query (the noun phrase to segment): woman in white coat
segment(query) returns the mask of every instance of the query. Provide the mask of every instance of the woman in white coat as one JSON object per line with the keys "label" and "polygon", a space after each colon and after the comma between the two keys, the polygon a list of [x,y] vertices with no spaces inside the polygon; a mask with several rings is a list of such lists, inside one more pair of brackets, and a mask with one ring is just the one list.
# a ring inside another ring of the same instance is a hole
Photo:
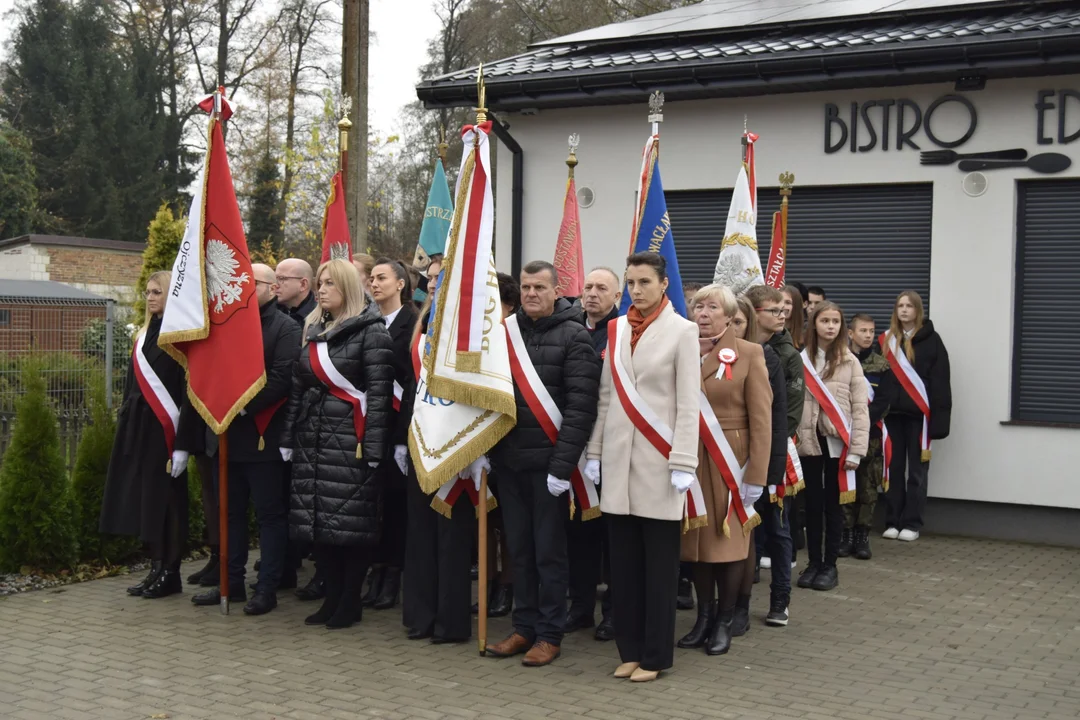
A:
{"label": "woman in white coat", "polygon": [[626,316],[618,318],[615,330],[610,332],[601,382],[598,416],[587,450],[586,476],[597,482],[603,469],[604,484],[600,508],[608,520],[613,611],[617,645],[622,663],[614,676],[640,682],[654,680],[661,671],[672,667],[681,530],[686,492],[694,481],[698,462],[699,358],[696,325],[676,314],[665,294],[668,286],[665,259],[656,253],[637,253],[627,258],[626,285],[633,304]]}

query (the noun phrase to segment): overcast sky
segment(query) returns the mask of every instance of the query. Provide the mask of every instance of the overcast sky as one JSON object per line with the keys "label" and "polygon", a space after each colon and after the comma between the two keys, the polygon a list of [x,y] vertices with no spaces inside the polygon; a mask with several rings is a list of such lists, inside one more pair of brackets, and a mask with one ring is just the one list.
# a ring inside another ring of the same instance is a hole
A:
{"label": "overcast sky", "polygon": [[[418,79],[418,68],[425,61],[427,41],[439,31],[439,21],[432,8],[432,0],[371,0],[371,15],[370,26],[373,33],[370,50],[369,97],[371,132],[390,134],[400,130],[396,117],[398,110],[416,98],[414,88]],[[6,43],[15,20],[4,15],[15,6],[16,0],[0,0],[0,49]]]}

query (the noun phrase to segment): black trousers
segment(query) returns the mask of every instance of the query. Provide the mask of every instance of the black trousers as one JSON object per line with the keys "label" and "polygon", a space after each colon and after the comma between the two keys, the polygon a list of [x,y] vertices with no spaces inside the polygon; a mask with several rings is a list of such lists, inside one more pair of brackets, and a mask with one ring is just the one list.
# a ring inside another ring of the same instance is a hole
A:
{"label": "black trousers", "polygon": [[219,545],[219,502],[217,481],[218,471],[218,456],[196,455],[191,458],[195,464],[200,478],[202,504],[208,545],[216,549]]}
{"label": "black trousers", "polygon": [[886,526],[899,529],[921,530],[927,497],[929,461],[922,462],[921,447],[922,418],[909,416],[890,416],[886,418],[886,426],[892,441],[892,462],[890,466],[890,487],[886,497],[887,505]]}
{"label": "black trousers", "polygon": [[[800,456],[805,480],[807,549],[811,564],[836,565],[843,528],[843,515],[840,508],[839,469],[839,459],[830,457],[827,440],[819,435],[819,441],[823,456]],[[824,534],[824,555],[821,547]]]}
{"label": "black trousers", "polygon": [[[603,574],[609,574],[608,563],[609,557],[605,515],[583,522],[579,508],[574,517],[567,522],[567,540],[570,606],[569,615],[575,618],[589,617],[594,619],[597,589]],[[602,615],[607,618],[610,613],[610,591],[606,591],[602,599]]]}
{"label": "black trousers", "polygon": [[628,515],[606,515],[611,553],[611,579],[616,642],[622,662],[639,662],[643,670],[665,670],[673,665],[674,642],[681,534],[681,521],[658,520]]}
{"label": "black trousers", "polygon": [[514,472],[503,469],[499,474],[500,499],[514,574],[514,608],[512,618],[514,629],[531,642],[542,640],[557,646],[561,644],[566,616],[566,601],[569,581],[565,521],[568,516],[568,492],[554,498],[548,491],[545,472]]}
{"label": "black trousers", "polygon": [[411,630],[433,633],[436,637],[448,639],[468,639],[471,635],[471,541],[475,511],[466,493],[462,493],[453,507],[452,517],[448,519],[430,507],[431,496],[423,493],[415,477],[410,476],[406,490],[408,527],[404,562],[403,623]]}
{"label": "black trousers", "polygon": [[340,546],[315,543],[314,550],[319,569],[325,579],[326,600],[335,601],[334,605],[355,608],[356,620],[360,620],[362,611],[361,598],[363,582],[370,566],[373,553],[371,548],[356,546]]}
{"label": "black trousers", "polygon": [[260,567],[256,591],[274,595],[285,570],[288,534],[287,506],[282,495],[281,488],[286,467],[283,462],[261,462],[257,463],[229,463],[228,492],[228,566],[230,592],[237,595],[245,592],[245,573],[249,549],[248,526],[248,501],[253,505],[259,529]]}
{"label": "black trousers", "polygon": [[389,477],[383,497],[383,526],[380,544],[375,556],[375,562],[389,567],[402,568],[405,561],[407,529],[407,494],[404,484],[406,479],[402,478],[394,467],[394,477]]}

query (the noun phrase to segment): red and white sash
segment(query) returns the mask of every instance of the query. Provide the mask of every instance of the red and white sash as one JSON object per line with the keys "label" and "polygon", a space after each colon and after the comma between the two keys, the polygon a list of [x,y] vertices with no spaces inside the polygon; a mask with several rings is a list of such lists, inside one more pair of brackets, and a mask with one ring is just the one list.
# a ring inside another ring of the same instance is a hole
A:
{"label": "red and white sash", "polygon": [[[747,506],[742,503],[741,495],[745,466],[740,466],[705,393],[702,390],[699,394],[699,423],[701,439],[709,456],[716,465],[728,489],[729,500],[723,528],[725,536],[729,535],[727,520],[733,509],[745,536],[762,521],[752,505]],[[700,487],[695,482],[695,486],[700,493]]]}
{"label": "red and white sash", "polygon": [[396,411],[400,411],[404,391],[401,385],[395,380],[393,384],[393,409]]}
{"label": "red and white sash", "polygon": [[[888,492],[890,481],[890,467],[892,456],[892,441],[883,418],[876,423],[881,433],[883,459],[884,469],[883,467],[882,487],[884,491]],[[867,378],[868,402],[872,403],[875,397],[876,392],[873,386]]]}
{"label": "red and white sash", "polygon": [[787,455],[786,459],[784,484],[777,486],[769,486],[770,500],[774,502],[789,496],[793,497],[805,486],[802,467],[798,454],[795,440],[789,436],[787,440]]}
{"label": "red and white sash", "polygon": [[358,459],[362,458],[362,445],[366,420],[366,409],[367,403],[366,394],[355,387],[334,365],[329,355],[327,343],[323,341],[309,342],[309,357],[314,374],[328,389],[332,395],[352,405],[354,424],[357,441],[356,455]]}
{"label": "red and white sash", "polygon": [[930,411],[928,394],[924,383],[910,363],[897,338],[886,331],[879,337],[879,343],[896,377],[908,395],[923,414],[923,428],[920,436],[921,458],[923,462],[928,462],[931,457],[931,443],[929,435],[929,427]]}
{"label": "red and white sash", "polygon": [[[615,332],[609,332],[606,362],[610,362],[612,382],[622,408],[634,426],[664,458],[669,458],[674,435],[673,431],[649,406],[637,391],[623,362],[619,349],[630,324],[625,315],[615,320]],[[687,492],[684,510],[684,529],[693,529],[707,524],[707,512],[699,482],[696,478]]]}
{"label": "red and white sash", "polygon": [[287,398],[282,398],[272,405],[253,415],[253,420],[259,435],[258,450],[263,451],[265,447],[264,435],[273,417],[276,413],[286,402]]}
{"label": "red and white sash", "polygon": [[839,459],[839,474],[838,478],[841,504],[854,502],[856,490],[855,471],[844,468],[851,443],[851,422],[840,410],[837,402],[816,370],[805,348],[801,353],[804,367],[804,374],[806,385],[839,434],[844,446]]}
{"label": "red and white sash", "polygon": [[138,337],[133,350],[133,368],[141,393],[160,423],[164,433],[167,452],[167,471],[171,471],[171,457],[174,450],[179,420],[179,408],[143,352],[145,332]]}
{"label": "red and white sash", "polygon": [[[507,337],[511,372],[519,390],[550,441],[554,446],[564,418],[541,380],[529,356],[515,315],[511,315],[503,321]],[[586,456],[583,451],[571,476],[570,481],[576,503],[581,509],[581,516],[583,521],[592,519],[600,515],[599,499],[595,485],[584,477]]]}

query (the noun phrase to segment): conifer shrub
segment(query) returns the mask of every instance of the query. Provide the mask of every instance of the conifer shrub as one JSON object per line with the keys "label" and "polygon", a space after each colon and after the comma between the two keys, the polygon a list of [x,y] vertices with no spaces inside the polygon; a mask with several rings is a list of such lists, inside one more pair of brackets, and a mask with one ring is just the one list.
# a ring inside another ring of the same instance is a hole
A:
{"label": "conifer shrub", "polygon": [[143,264],[136,287],[137,297],[135,308],[135,323],[141,323],[145,313],[145,298],[142,293],[150,276],[155,272],[172,269],[186,228],[186,217],[176,216],[168,205],[163,202],[148,228],[147,245],[143,253]]}
{"label": "conifer shrub", "polygon": [[48,571],[70,568],[76,559],[77,546],[74,504],[60,447],[58,423],[49,402],[40,365],[28,361],[23,368],[22,382],[25,393],[16,401],[16,415],[11,440],[0,466],[0,571],[14,572],[26,567]]}

